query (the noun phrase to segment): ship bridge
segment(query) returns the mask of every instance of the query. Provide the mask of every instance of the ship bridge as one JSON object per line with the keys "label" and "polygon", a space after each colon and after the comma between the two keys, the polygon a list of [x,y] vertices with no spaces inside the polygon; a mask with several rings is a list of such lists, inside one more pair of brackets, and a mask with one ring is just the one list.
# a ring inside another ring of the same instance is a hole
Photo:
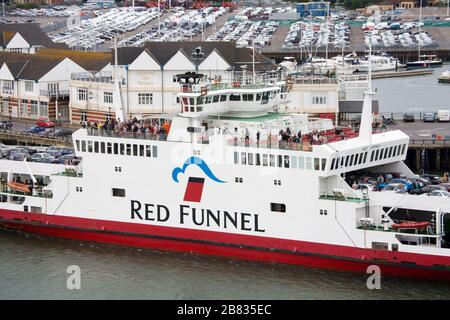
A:
{"label": "ship bridge", "polygon": [[329,166],[327,172],[328,175],[334,175],[378,166],[391,164],[404,161],[407,153],[409,138],[406,134],[398,130],[379,133],[372,135],[372,142],[368,144],[358,137],[353,139],[343,140],[326,144],[315,146],[315,151],[329,155]]}

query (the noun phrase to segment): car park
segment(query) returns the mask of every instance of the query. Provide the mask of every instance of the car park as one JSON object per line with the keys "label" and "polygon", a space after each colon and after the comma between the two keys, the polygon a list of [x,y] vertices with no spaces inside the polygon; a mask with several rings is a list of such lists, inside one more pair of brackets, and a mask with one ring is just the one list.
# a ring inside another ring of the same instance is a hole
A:
{"label": "car park", "polygon": [[64,43],[72,49],[85,50],[93,50],[107,41],[112,39],[118,34],[132,31],[143,25],[145,25],[162,14],[154,8],[146,8],[143,10],[134,10],[130,7],[114,8],[105,13],[100,14],[90,19],[82,20],[80,24],[74,27],[69,28],[51,35],[52,41],[59,43]]}

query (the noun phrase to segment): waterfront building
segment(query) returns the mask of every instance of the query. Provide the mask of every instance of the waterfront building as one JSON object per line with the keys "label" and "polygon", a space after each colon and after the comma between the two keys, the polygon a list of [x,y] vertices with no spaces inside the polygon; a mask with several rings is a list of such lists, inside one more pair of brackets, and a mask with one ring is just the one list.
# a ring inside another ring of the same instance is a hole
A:
{"label": "waterfront building", "polygon": [[62,121],[69,121],[69,81],[71,73],[92,71],[97,72],[109,65],[110,54],[70,51],[71,50],[42,49],[36,54],[26,54],[11,52],[0,52],[0,77],[1,87],[0,96],[1,102],[0,115],[12,118],[32,119],[43,118]]}

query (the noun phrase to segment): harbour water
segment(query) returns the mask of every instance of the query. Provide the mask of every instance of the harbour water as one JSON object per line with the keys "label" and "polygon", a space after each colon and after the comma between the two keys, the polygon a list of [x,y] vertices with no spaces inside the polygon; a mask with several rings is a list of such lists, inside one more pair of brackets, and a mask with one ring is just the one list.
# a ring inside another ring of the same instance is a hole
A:
{"label": "harbour water", "polygon": [[377,91],[374,99],[379,99],[380,108],[380,112],[410,112],[414,113],[423,112],[436,112],[440,109],[450,110],[450,84],[444,84],[438,83],[437,77],[441,76],[442,72],[450,68],[450,64],[445,64],[438,68],[433,68],[434,72],[430,75],[407,77],[389,78],[377,79],[373,80],[373,84]]}
{"label": "harbour water", "polygon": [[[64,240],[51,239],[25,235],[7,231],[0,231],[0,299],[391,299],[450,299],[450,285],[446,283],[390,278],[381,277],[381,290],[369,290],[366,285],[368,275],[344,273],[291,266],[251,263],[218,258],[175,253],[168,253],[108,246]],[[81,290],[68,290],[65,284],[69,275],[66,271],[69,265],[78,265],[81,270]]]}
{"label": "harbour water", "polygon": [[[382,277],[380,290],[369,290],[366,285],[367,275],[344,273],[304,268],[295,266],[267,265],[185,254],[148,251],[37,237],[0,230],[0,299],[223,299],[450,299],[450,283],[443,283]],[[380,101],[380,112],[413,112],[436,111],[441,108],[450,109],[450,85],[438,84],[437,78],[449,65],[434,70],[434,75],[375,80],[374,84],[378,91],[376,98]],[[69,265],[79,266],[81,270],[81,290],[67,290],[66,282],[69,275],[66,271]]]}

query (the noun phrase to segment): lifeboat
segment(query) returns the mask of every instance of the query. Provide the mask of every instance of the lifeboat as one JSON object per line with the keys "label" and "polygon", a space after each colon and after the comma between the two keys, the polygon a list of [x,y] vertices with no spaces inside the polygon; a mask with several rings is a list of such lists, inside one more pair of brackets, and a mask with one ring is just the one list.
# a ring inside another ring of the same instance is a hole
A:
{"label": "lifeboat", "polygon": [[406,221],[398,224],[394,224],[391,226],[395,229],[417,229],[422,230],[427,228],[431,223],[429,222],[416,222]]}
{"label": "lifeboat", "polygon": [[29,186],[23,183],[15,182],[9,182],[8,185],[10,188],[10,189],[26,193],[29,193],[30,191]]}

